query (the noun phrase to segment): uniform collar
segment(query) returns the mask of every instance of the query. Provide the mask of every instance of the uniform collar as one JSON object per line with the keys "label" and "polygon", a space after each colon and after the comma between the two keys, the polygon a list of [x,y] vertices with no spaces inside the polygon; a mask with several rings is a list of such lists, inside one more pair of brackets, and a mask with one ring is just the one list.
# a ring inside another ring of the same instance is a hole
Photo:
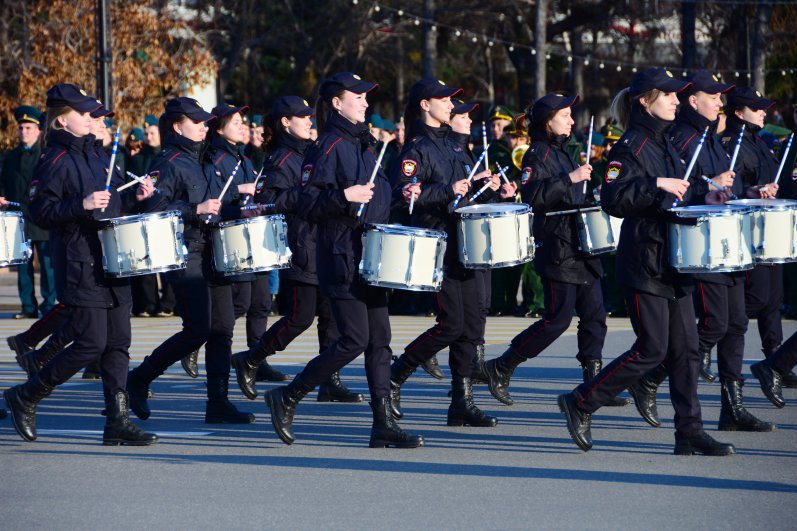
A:
{"label": "uniform collar", "polygon": [[446,124],[443,124],[439,127],[432,127],[428,125],[423,123],[418,123],[418,132],[420,136],[425,136],[431,139],[437,139],[435,140],[443,139],[447,137],[451,131],[451,127]]}
{"label": "uniform collar", "polygon": [[688,124],[702,133],[706,127],[709,127],[709,134],[712,135],[716,134],[716,130],[719,122],[719,120],[710,121],[695,110],[689,105],[687,104],[682,106],[678,113],[677,122]]}
{"label": "uniform collar", "polygon": [[170,132],[167,136],[164,144],[166,147],[170,147],[176,150],[187,154],[195,160],[199,160],[200,153],[203,142],[201,141],[198,142],[192,141],[183,136]]}
{"label": "uniform collar", "polygon": [[757,136],[762,128],[759,126],[738,118],[735,113],[728,114],[727,122],[727,126],[728,130],[733,130],[737,135],[743,124],[745,126],[745,135]]}
{"label": "uniform collar", "polygon": [[89,134],[82,137],[78,137],[64,130],[51,130],[48,135],[48,142],[52,145],[58,145],[70,151],[89,152],[93,150],[95,139],[94,135]]}
{"label": "uniform collar", "polygon": [[641,129],[647,133],[656,141],[660,143],[665,143],[667,133],[673,124],[673,122],[660,119],[655,117],[649,113],[639,104],[634,104],[631,111],[630,124],[636,128]]}
{"label": "uniform collar", "polygon": [[231,155],[236,158],[240,158],[241,153],[238,145],[232,144],[226,140],[219,136],[214,136],[211,142],[211,146],[215,151],[219,152],[223,152]]}
{"label": "uniform collar", "polygon": [[570,135],[558,135],[552,138],[548,132],[542,129],[534,127],[530,132],[530,138],[534,141],[541,141],[561,149],[567,143],[570,138]]}
{"label": "uniform collar", "polygon": [[347,137],[353,141],[358,141],[365,146],[369,146],[375,144],[375,140],[371,134],[367,125],[363,123],[355,124],[352,123],[338,113],[333,111],[330,114],[325,127],[326,131],[335,132],[342,136]]}
{"label": "uniform collar", "polygon": [[470,137],[470,135],[456,132],[452,130],[448,133],[448,137],[452,142],[461,147],[467,148]]}
{"label": "uniform collar", "polygon": [[290,134],[283,131],[277,132],[277,141],[280,146],[283,146],[299,154],[304,154],[304,153],[310,141],[300,139]]}

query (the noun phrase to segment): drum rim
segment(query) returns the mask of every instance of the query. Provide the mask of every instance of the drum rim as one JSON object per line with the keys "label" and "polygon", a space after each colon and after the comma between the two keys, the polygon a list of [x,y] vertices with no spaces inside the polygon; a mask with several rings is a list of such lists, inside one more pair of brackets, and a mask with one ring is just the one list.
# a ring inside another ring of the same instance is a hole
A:
{"label": "drum rim", "polygon": [[400,289],[405,291],[426,292],[439,292],[442,288],[442,279],[436,286],[428,287],[425,285],[409,285],[401,283],[385,281],[372,281],[366,280],[361,276],[362,282],[370,286],[382,288]]}
{"label": "drum rim", "polygon": [[750,198],[746,198],[742,199],[731,200],[726,203],[729,205],[750,208],[754,210],[783,211],[793,210],[797,209],[797,200],[775,198],[773,199],[766,199],[760,198],[756,199]]}
{"label": "drum rim", "polygon": [[[415,235],[431,236],[436,238],[447,239],[447,233],[442,231],[420,227],[407,226],[399,224],[366,224],[364,233],[373,232],[381,232],[390,234]],[[409,229],[405,231],[395,229],[400,227],[402,229]]]}
{"label": "drum rim", "polygon": [[172,210],[174,211],[168,211],[154,212],[130,215],[112,218],[107,218],[99,220],[102,223],[113,225],[120,225],[135,221],[151,219],[162,219],[170,217],[176,217],[181,218],[181,212]]}
{"label": "drum rim", "polygon": [[215,259],[214,262],[214,270],[218,273],[225,277],[238,276],[236,275],[266,272],[276,270],[287,269],[291,267],[290,255],[289,259],[286,263],[275,266],[260,266],[243,270],[227,271],[219,271],[215,266]]}
{"label": "drum rim", "polygon": [[243,218],[232,220],[223,221],[218,224],[218,228],[226,228],[238,225],[243,225],[252,223],[255,220],[263,219],[284,220],[285,216],[282,214],[272,214],[270,215],[259,216],[248,218]]}
{"label": "drum rim", "polygon": [[106,276],[113,278],[127,278],[137,276],[142,276],[150,274],[162,273],[186,269],[187,267],[188,260],[184,259],[181,264],[173,264],[162,266],[145,271],[147,272],[135,273],[123,272],[115,273],[104,270]]}
{"label": "drum rim", "polygon": [[[522,203],[507,203],[503,204],[499,203],[498,204],[478,205],[471,205],[454,210],[462,219],[474,219],[500,217],[506,217],[531,213],[532,209],[528,204]],[[490,208],[495,208],[500,206],[506,210],[493,211],[489,212],[467,211],[467,209]]]}
{"label": "drum rim", "polygon": [[20,218],[24,217],[24,214],[20,211],[0,211],[0,216],[11,217],[20,217]]}
{"label": "drum rim", "polygon": [[[681,207],[677,207],[670,209],[677,217],[681,218],[698,219],[706,217],[724,217],[727,215],[746,214],[755,210],[752,208],[740,205],[690,205]],[[693,213],[696,215],[679,215],[682,213],[686,214]]]}
{"label": "drum rim", "polygon": [[491,264],[483,263],[478,263],[466,264],[460,257],[460,264],[467,269],[485,270],[508,267],[524,264],[533,261],[535,257],[531,253],[523,259],[503,262],[495,262]]}

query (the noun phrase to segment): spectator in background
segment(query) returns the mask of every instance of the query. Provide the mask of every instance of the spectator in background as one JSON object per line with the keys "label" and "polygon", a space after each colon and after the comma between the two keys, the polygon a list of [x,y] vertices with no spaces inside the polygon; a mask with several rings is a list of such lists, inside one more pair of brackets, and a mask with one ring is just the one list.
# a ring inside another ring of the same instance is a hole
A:
{"label": "spectator in background", "polygon": [[129,162],[129,171],[136,175],[140,176],[146,174],[152,161],[161,150],[161,141],[158,126],[158,119],[153,115],[147,115],[144,120],[143,137],[143,147]]}
{"label": "spectator in background", "polygon": [[0,195],[8,200],[21,203],[25,222],[25,231],[41,269],[40,288],[41,304],[38,303],[35,292],[33,259],[18,267],[18,288],[23,310],[13,318],[38,318],[40,312],[44,315],[54,307],[56,298],[54,276],[50,258],[48,232],[34,224],[30,219],[28,208],[29,198],[35,193],[37,182],[32,180],[33,174],[41,154],[41,127],[43,123],[42,113],[33,106],[20,106],[13,111],[18,127],[19,145],[7,154],[3,161],[2,172],[0,176]]}

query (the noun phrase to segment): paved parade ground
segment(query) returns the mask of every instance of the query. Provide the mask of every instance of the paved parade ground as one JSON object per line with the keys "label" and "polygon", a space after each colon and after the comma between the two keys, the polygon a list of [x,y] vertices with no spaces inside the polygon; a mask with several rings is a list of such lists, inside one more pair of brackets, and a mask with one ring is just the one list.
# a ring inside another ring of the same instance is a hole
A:
{"label": "paved parade ground", "polygon": [[[25,444],[14,431],[9,420],[0,421],[0,529],[508,529],[794,529],[797,498],[797,389],[783,390],[789,405],[780,411],[769,404],[751,376],[745,389],[747,407],[756,415],[779,425],[774,433],[717,433],[720,384],[699,384],[706,429],[716,438],[736,445],[738,455],[722,458],[673,456],[673,421],[666,384],[658,393],[662,428],[649,428],[632,407],[602,409],[593,418],[594,449],[585,455],[572,443],[556,404],[556,395],[571,389],[582,377],[576,361],[575,325],[547,351],[518,369],[512,381],[513,407],[500,406],[482,385],[476,388],[476,404],[500,418],[497,428],[450,428],[445,425],[448,385],[419,372],[403,387],[404,429],[425,435],[426,446],[416,450],[368,449],[371,414],[367,404],[318,404],[313,393],[299,405],[295,422],[296,444],[284,446],[273,433],[261,392],[274,384],[260,384],[258,401],[245,400],[232,380],[230,394],[238,407],[256,413],[256,424],[241,426],[204,425],[204,380],[187,378],[178,365],[153,384],[152,419],[138,424],[162,437],[159,445],[141,448],[102,446],[101,383],[74,380],[59,388],[38,407],[39,440]],[[137,364],[179,326],[179,319],[133,319],[132,364]],[[291,375],[318,349],[313,328],[271,360]],[[489,318],[487,358],[502,353],[510,337],[531,323],[529,319]],[[612,359],[629,347],[634,338],[627,319],[611,319],[604,355]],[[392,317],[395,353],[432,322],[429,317]],[[0,352],[0,388],[19,383],[24,378],[3,340]],[[356,391],[367,393],[362,356],[343,371],[343,379]],[[745,370],[762,355],[754,321],[747,335]],[[2,338],[25,329],[31,322],[1,319]],[[794,333],[797,323],[784,320],[784,333]],[[234,350],[242,349],[243,333],[237,335]],[[445,351],[439,357],[448,375]]]}

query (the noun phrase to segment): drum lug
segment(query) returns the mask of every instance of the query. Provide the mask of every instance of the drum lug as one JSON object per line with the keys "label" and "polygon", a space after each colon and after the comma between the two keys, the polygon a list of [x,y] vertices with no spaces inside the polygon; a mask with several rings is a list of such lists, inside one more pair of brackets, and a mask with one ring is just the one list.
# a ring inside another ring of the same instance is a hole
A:
{"label": "drum lug", "polygon": [[728,258],[730,254],[730,247],[727,238],[723,238],[721,241],[723,256],[724,260]]}
{"label": "drum lug", "polygon": [[414,234],[410,236],[408,263],[407,272],[405,276],[405,285],[410,287],[412,278],[412,266],[415,249],[416,243],[416,238]]}

